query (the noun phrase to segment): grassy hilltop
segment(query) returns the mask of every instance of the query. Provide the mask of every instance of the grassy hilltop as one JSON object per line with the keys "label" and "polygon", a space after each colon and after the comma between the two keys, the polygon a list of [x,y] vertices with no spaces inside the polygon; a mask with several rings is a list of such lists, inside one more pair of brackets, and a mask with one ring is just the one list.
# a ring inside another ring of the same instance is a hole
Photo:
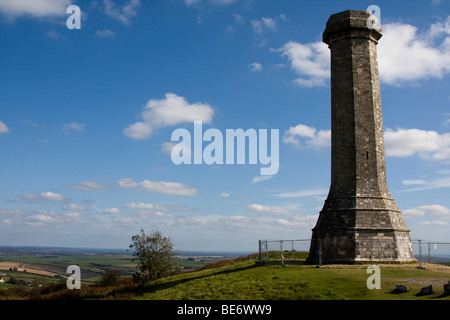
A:
{"label": "grassy hilltop", "polygon": [[[371,275],[366,273],[368,265],[336,265],[319,268],[309,265],[301,265],[281,267],[276,265],[256,267],[253,259],[247,259],[243,261],[238,261],[217,269],[209,269],[192,273],[182,274],[159,280],[153,287],[136,298],[141,299],[204,299],[273,300],[285,299],[322,300],[396,299],[450,299],[450,297],[443,294],[443,284],[448,282],[450,278],[450,267],[438,265],[426,265],[426,269],[417,269],[417,265],[380,265],[381,273],[381,289],[369,290],[366,285],[367,278]],[[433,284],[435,294],[426,296],[416,296],[421,288]],[[396,283],[404,284],[409,287],[409,292],[399,294],[393,293]]]}
{"label": "grassy hilltop", "polygon": [[[443,284],[450,280],[450,267],[445,265],[425,264],[426,269],[418,269],[418,264],[398,265],[380,264],[381,274],[381,289],[367,289],[366,282],[370,274],[366,273],[368,265],[328,265],[322,268],[309,265],[291,265],[283,267],[277,265],[265,266],[255,266],[256,254],[251,256],[219,261],[208,265],[195,271],[181,273],[142,285],[133,284],[131,277],[124,277],[116,286],[82,285],[81,290],[68,290],[62,281],[42,289],[28,292],[22,291],[22,298],[43,299],[129,299],[170,300],[276,300],[284,299],[329,300],[421,300],[425,299],[440,300],[450,300],[450,296],[444,295]],[[433,284],[434,294],[423,296],[417,295],[422,287],[427,286]],[[393,293],[396,283],[408,285],[409,293]]]}

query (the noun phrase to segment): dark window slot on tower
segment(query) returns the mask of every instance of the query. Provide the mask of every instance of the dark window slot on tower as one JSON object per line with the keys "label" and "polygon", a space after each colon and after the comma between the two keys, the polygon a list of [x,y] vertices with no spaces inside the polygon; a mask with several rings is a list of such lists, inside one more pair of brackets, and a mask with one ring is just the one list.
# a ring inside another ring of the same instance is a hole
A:
{"label": "dark window slot on tower", "polygon": [[369,154],[370,153],[366,152],[366,160],[370,159],[369,158]]}

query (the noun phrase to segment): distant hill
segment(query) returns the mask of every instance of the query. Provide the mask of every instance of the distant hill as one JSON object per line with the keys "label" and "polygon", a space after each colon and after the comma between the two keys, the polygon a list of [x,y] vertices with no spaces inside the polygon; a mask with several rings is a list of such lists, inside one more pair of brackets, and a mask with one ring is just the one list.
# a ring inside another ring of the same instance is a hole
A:
{"label": "distant hill", "polygon": [[0,254],[21,255],[64,255],[95,254],[128,254],[129,252],[125,249],[110,249],[88,248],[62,247],[52,247],[30,246],[0,246]]}

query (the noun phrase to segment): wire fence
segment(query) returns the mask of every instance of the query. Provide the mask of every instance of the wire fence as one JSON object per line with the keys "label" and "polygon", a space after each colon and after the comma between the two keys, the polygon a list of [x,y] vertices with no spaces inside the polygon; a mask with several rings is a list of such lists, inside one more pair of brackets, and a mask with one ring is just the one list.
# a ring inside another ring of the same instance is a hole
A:
{"label": "wire fence", "polygon": [[[259,240],[259,263],[287,265],[288,264],[302,264],[308,256],[310,248],[311,239],[297,239],[295,240]],[[414,257],[420,264],[427,263],[441,264],[444,263],[450,264],[450,242],[433,241],[417,239],[411,240]],[[372,261],[372,254],[377,251],[382,252],[385,248],[382,243],[372,243],[370,249],[367,253],[368,256],[367,261]],[[321,256],[319,256],[319,265],[321,265]],[[321,252],[321,247],[318,251]]]}
{"label": "wire fence", "polygon": [[450,242],[431,241],[416,239],[418,240],[412,240],[412,244],[415,257],[419,263],[446,263],[450,262]]}
{"label": "wire fence", "polygon": [[310,239],[298,239],[296,240],[259,240],[259,263],[267,262],[272,261],[276,263],[279,262],[283,265],[286,263],[293,264],[298,261],[299,262],[305,260],[308,254],[309,250],[310,243]]}

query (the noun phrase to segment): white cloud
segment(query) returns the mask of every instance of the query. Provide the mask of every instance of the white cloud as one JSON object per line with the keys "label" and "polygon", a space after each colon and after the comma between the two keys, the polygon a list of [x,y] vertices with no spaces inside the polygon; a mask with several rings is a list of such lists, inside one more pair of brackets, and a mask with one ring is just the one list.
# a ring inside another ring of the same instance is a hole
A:
{"label": "white cloud", "polygon": [[384,135],[386,151],[385,151],[387,156],[403,157],[410,156],[417,154],[422,158],[428,160],[450,160],[450,133],[440,134],[434,131],[427,131],[416,129],[399,129],[395,131],[391,129],[386,129]]}
{"label": "white cloud", "polygon": [[[414,84],[419,80],[431,78],[440,78],[450,72],[450,16],[447,16],[445,22],[439,22],[432,24],[428,30],[418,32],[417,27],[407,24],[396,23],[383,25],[383,35],[377,47],[380,81],[391,85]],[[282,57],[287,57],[291,63],[291,67],[299,77],[293,81],[299,85],[305,87],[323,86],[330,81],[330,53],[327,45],[322,42],[303,43],[290,41],[278,49],[270,49],[274,52],[281,52]]]}
{"label": "white cloud", "polygon": [[284,21],[288,21],[288,20],[285,14],[280,14],[279,18]]}
{"label": "white cloud", "polygon": [[176,142],[166,142],[161,144],[161,152],[167,154],[171,155],[173,150],[175,154],[178,154],[188,158],[190,158],[192,153],[191,146],[192,145],[183,144],[182,146],[180,145]]}
{"label": "white cloud", "polygon": [[[445,120],[444,118],[443,125],[443,126],[448,127],[450,126],[450,113],[446,113],[445,115],[444,113]],[[449,99],[450,101],[450,96]]]}
{"label": "white cloud", "polygon": [[97,182],[91,181],[83,181],[82,183],[77,185],[71,184],[66,185],[66,187],[79,190],[91,191],[98,190],[103,190],[109,188],[108,186]]}
{"label": "white cloud", "polygon": [[315,224],[317,220],[317,216],[315,215],[295,215],[288,220],[284,219],[278,219],[277,222],[280,225],[284,227],[305,228],[312,228]]}
{"label": "white cloud", "polygon": [[82,211],[86,210],[86,207],[77,205],[73,203],[65,205],[63,207],[64,210],[69,210]]}
{"label": "white cloud", "polygon": [[20,197],[21,198],[25,200],[34,201],[32,200],[37,200],[39,199],[39,195],[37,195],[32,193],[29,193],[25,194],[21,194]]}
{"label": "white cloud", "polygon": [[247,211],[250,212],[255,212],[259,214],[278,215],[290,215],[292,212],[288,209],[283,207],[275,206],[266,206],[258,204],[252,204],[247,207]]}
{"label": "white cloud", "polygon": [[243,23],[244,19],[242,15],[236,14],[234,14],[232,15],[235,21],[235,22],[239,23]]}
{"label": "white cloud", "polygon": [[261,64],[257,62],[256,62],[249,64],[249,68],[250,67],[252,72],[261,71],[263,70],[263,68]]}
{"label": "white cloud", "polygon": [[164,142],[166,143],[162,143],[161,148],[161,152],[167,154],[171,155],[172,149],[178,144],[175,142]]}
{"label": "white cloud", "polygon": [[70,213],[64,214],[63,217],[66,221],[70,221],[79,220],[82,218],[80,214],[77,212],[72,212]]}
{"label": "white cloud", "polygon": [[124,134],[129,137],[131,138],[140,140],[141,139],[145,139],[152,135],[152,131],[151,124],[139,121],[129,126],[124,130]]}
{"label": "white cloud", "polygon": [[104,0],[103,5],[104,3],[104,10],[105,14],[120,21],[125,25],[130,25],[130,19],[137,14],[137,9],[140,5],[140,0],[129,0],[121,9],[111,0]]}
{"label": "white cloud", "polygon": [[445,188],[450,187],[450,177],[446,177],[442,178],[429,181],[425,181],[418,186],[414,188],[405,190],[403,191],[418,191],[432,189],[441,188]]}
{"label": "white cloud", "polygon": [[418,217],[425,217],[429,219],[418,222],[418,225],[426,226],[437,225],[447,225],[450,218],[450,209],[444,206],[435,204],[433,205],[425,205],[410,209],[404,210],[402,212],[403,217],[406,219],[410,219]]}
{"label": "white cloud", "polygon": [[445,23],[439,22],[432,25],[428,31],[419,33],[417,27],[411,25],[398,23],[383,25],[383,36],[378,46],[378,57],[380,73],[380,78],[383,82],[394,85],[409,83],[413,83],[420,79],[425,79],[433,77],[439,78],[450,72],[450,16],[448,16]]}
{"label": "white cloud", "polygon": [[142,210],[137,213],[132,214],[135,215],[142,217],[147,217],[164,218],[168,218],[172,219],[176,217],[172,214],[169,214],[165,212],[149,210]]}
{"label": "white cloud", "polygon": [[172,126],[187,122],[201,121],[205,123],[210,123],[212,119],[214,112],[213,108],[209,105],[198,102],[190,105],[184,98],[172,93],[167,93],[164,99],[159,100],[153,99],[149,100],[141,115],[142,121],[139,121],[129,126],[124,130],[124,134],[130,138],[139,139],[145,139],[150,137],[155,129],[170,126]]}
{"label": "white cloud", "polygon": [[124,187],[126,188],[131,187],[135,187],[139,185],[138,183],[129,178],[126,178],[118,180],[118,184],[120,187]]}
{"label": "white cloud", "polygon": [[282,47],[278,49],[270,49],[274,52],[281,52],[282,57],[287,57],[291,63],[291,67],[299,77],[294,82],[301,86],[307,87],[320,86],[324,86],[329,78],[330,76],[330,55],[328,47],[325,43],[321,42],[308,43],[304,44],[298,42],[290,41]]}
{"label": "white cloud", "polygon": [[413,180],[404,180],[402,181],[403,185],[421,185],[426,184],[426,181],[421,179],[417,179]]}
{"label": "white cloud", "polygon": [[[450,162],[450,133],[439,133],[435,131],[429,131],[417,129],[398,129],[395,131],[389,128],[384,131],[385,152],[386,156],[403,157],[416,155],[425,160]],[[296,146],[317,148],[328,147],[331,145],[331,130],[322,130],[318,131],[313,127],[302,124],[299,124],[285,131],[282,141],[287,144],[292,144]],[[419,184],[421,181],[412,181],[406,180],[403,185]]]}
{"label": "white cloud", "polygon": [[426,205],[418,207],[415,209],[421,210],[434,217],[449,218],[450,218],[450,209],[442,205],[438,205],[434,204],[435,205]]}
{"label": "white cloud", "polygon": [[428,220],[426,221],[422,221],[418,223],[418,225],[425,226],[435,225],[439,225],[443,226],[448,225],[448,223],[444,221],[436,220],[431,220],[433,221]]}
{"label": "white cloud", "polygon": [[9,133],[9,129],[6,125],[6,124],[1,121],[0,122],[0,134],[2,134]]}
{"label": "white cloud", "polygon": [[308,190],[303,190],[297,191],[278,193],[273,196],[286,198],[295,197],[301,197],[316,196],[329,194],[327,189],[306,189]]}
{"label": "white cloud", "polygon": [[24,224],[35,227],[40,227],[53,224],[64,224],[71,223],[77,220],[81,220],[84,218],[77,212],[73,212],[65,214],[59,214],[51,211],[39,210],[39,214],[35,214],[27,217],[20,221],[16,221],[16,223]]}
{"label": "white cloud", "polygon": [[135,187],[140,186],[139,191],[154,192],[172,195],[176,195],[191,196],[195,195],[199,192],[194,188],[190,187],[181,183],[175,182],[157,181],[143,180],[142,182],[138,183],[128,178],[118,180],[119,186],[124,187]]}
{"label": "white cloud", "polygon": [[402,215],[405,219],[409,219],[415,217],[420,217],[425,215],[425,211],[417,208],[412,208],[414,209],[407,209],[402,211]]}
{"label": "white cloud", "polygon": [[124,225],[131,226],[135,224],[135,220],[129,217],[125,217],[127,218],[122,218],[117,221],[119,224]]}
{"label": "white cloud", "polygon": [[188,6],[199,4],[202,0],[184,0],[185,4]]}
{"label": "white cloud", "polygon": [[100,38],[110,38],[115,36],[116,35],[115,32],[109,29],[106,29],[102,30],[98,30],[96,31],[96,35]]}
{"label": "white cloud", "polygon": [[60,201],[65,200],[65,198],[59,194],[51,192],[43,192],[45,193],[41,193],[40,196],[42,199],[56,201]]}
{"label": "white cloud", "polygon": [[[418,155],[423,159],[428,160],[444,161],[446,162],[450,161],[450,133],[439,133],[435,131],[429,131],[417,129],[398,129],[395,131],[389,128],[384,131],[385,152],[386,156],[403,157]],[[292,144],[296,146],[320,148],[331,146],[331,130],[322,130],[318,131],[313,127],[302,124],[299,124],[285,131],[282,141],[287,144]],[[407,181],[403,184],[413,184],[414,182]]]}
{"label": "white cloud", "polygon": [[252,179],[251,183],[257,183],[269,180],[269,179],[273,178],[273,174],[272,176],[257,176]]}
{"label": "white cloud", "polygon": [[63,125],[63,130],[67,133],[69,133],[71,131],[77,131],[81,132],[84,131],[85,127],[85,124],[78,123],[74,122],[71,123]]}
{"label": "white cloud", "polygon": [[220,196],[223,197],[227,198],[231,195],[228,193],[220,193]]}
{"label": "white cloud", "polygon": [[236,0],[212,0],[213,3],[219,5],[229,5],[234,4]]}
{"label": "white cloud", "polygon": [[157,208],[157,206],[153,204],[149,203],[133,203],[135,202],[125,205],[124,207],[128,209],[143,209],[152,210]]}
{"label": "white cloud", "polygon": [[54,30],[53,30],[46,32],[46,36],[50,38],[55,40],[64,38],[61,34]]}
{"label": "white cloud", "polygon": [[0,214],[4,215],[19,216],[29,213],[29,211],[27,210],[9,209],[0,208]]}
{"label": "white cloud", "polygon": [[145,180],[140,183],[142,191],[152,192],[156,192],[166,194],[177,195],[192,196],[197,194],[199,192],[194,188],[192,188],[178,182],[174,182],[156,181]]}
{"label": "white cloud", "polygon": [[176,205],[172,204],[164,205],[148,203],[140,203],[132,202],[134,203],[129,203],[124,206],[124,208],[130,209],[141,210],[148,210],[169,211],[180,211],[192,210],[191,208],[181,205]]}
{"label": "white cloud", "polygon": [[119,214],[120,212],[121,211],[117,208],[108,208],[104,210],[103,213],[110,214]]}
{"label": "white cloud", "polygon": [[254,32],[258,34],[262,34],[265,30],[270,30],[275,31],[277,28],[277,23],[275,19],[271,18],[262,17],[261,19],[257,20],[251,20],[250,23]]}
{"label": "white cloud", "polygon": [[305,142],[301,145],[306,147],[322,148],[320,147],[329,147],[331,144],[331,130],[322,130],[318,131],[313,127],[301,124],[294,127],[290,127],[290,129],[285,132],[282,141],[287,144],[292,144],[297,146],[301,146],[300,139],[298,138],[304,138]]}
{"label": "white cloud", "polygon": [[440,21],[436,23],[431,25],[428,31],[428,35],[432,37],[433,39],[440,36],[444,35],[450,35],[450,16],[447,16],[445,21]]}
{"label": "white cloud", "polygon": [[[207,2],[214,5],[218,5],[222,6],[231,5],[235,3],[237,1],[235,0],[208,0]],[[184,1],[187,6],[195,6],[200,4],[204,1],[202,0],[184,0]]]}
{"label": "white cloud", "polygon": [[44,200],[55,201],[62,201],[66,199],[61,195],[57,193],[49,192],[44,192],[40,194],[29,193],[20,195],[20,199],[21,198],[28,201]]}
{"label": "white cloud", "polygon": [[67,7],[71,4],[72,0],[4,0],[0,0],[0,12],[5,15],[12,18],[25,15],[40,18],[52,16],[62,16],[66,14]]}
{"label": "white cloud", "polygon": [[39,214],[37,215],[31,216],[26,219],[26,224],[34,226],[40,226],[52,223],[55,223],[59,221],[55,218],[51,216],[43,214]]}

